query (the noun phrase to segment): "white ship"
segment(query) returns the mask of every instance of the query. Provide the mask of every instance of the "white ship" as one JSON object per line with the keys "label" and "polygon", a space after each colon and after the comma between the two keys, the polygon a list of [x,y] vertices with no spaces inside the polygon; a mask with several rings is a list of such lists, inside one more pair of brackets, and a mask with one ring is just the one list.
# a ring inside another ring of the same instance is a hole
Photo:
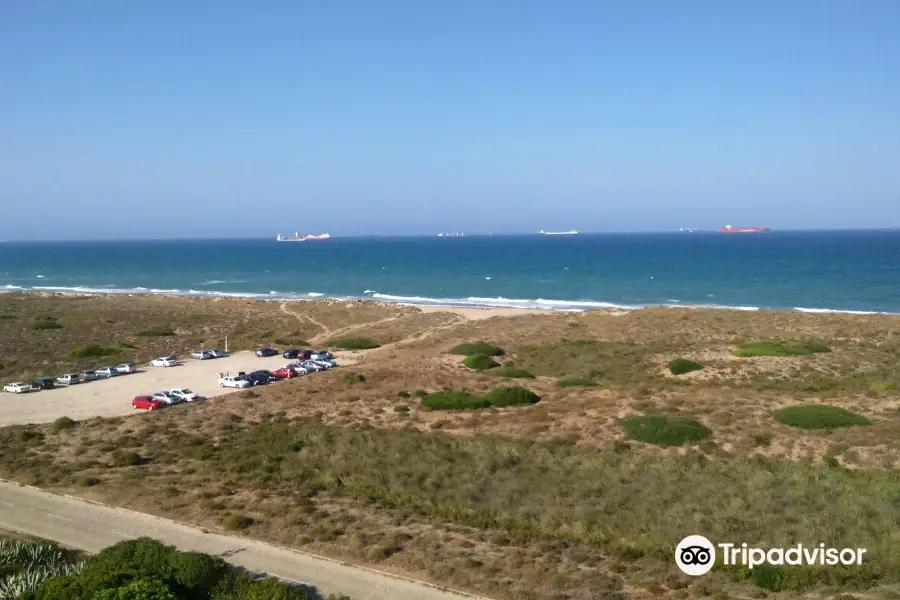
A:
{"label": "white ship", "polygon": [[576,235],[580,233],[575,230],[566,231],[562,232],[558,232],[544,231],[543,229],[538,232],[542,235]]}
{"label": "white ship", "polygon": [[445,232],[441,232],[436,235],[439,237],[463,237],[467,234],[458,232],[451,233]]}
{"label": "white ship", "polygon": [[325,233],[317,235],[310,234],[302,236],[296,231],[293,236],[284,236],[279,233],[276,237],[276,241],[281,242],[295,242],[319,240],[326,240],[331,238],[330,233]]}

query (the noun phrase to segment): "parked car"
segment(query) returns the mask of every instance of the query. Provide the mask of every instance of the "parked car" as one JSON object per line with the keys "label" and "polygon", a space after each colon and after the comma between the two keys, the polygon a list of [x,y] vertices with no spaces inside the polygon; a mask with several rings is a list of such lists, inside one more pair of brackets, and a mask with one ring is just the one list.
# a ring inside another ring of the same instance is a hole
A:
{"label": "parked car", "polygon": [[295,359],[299,357],[300,350],[296,349],[287,349],[282,352],[282,357],[286,359]]}
{"label": "parked car", "polygon": [[241,376],[225,376],[218,380],[221,387],[246,388],[251,386],[251,384],[248,380]]}
{"label": "parked car", "polygon": [[140,395],[134,397],[132,401],[132,405],[135,409],[158,410],[165,404],[147,395]]}
{"label": "parked car", "polygon": [[331,360],[334,358],[332,354],[325,350],[316,350],[311,352],[310,359],[315,360]]}
{"label": "parked car", "polygon": [[123,363],[116,366],[116,369],[119,373],[124,374],[133,373],[137,371],[136,366],[132,363]]}
{"label": "parked car", "polygon": [[335,361],[331,360],[324,360],[326,359],[316,360],[315,359],[311,361],[325,368],[326,370],[338,365]]}
{"label": "parked car", "polygon": [[154,393],[151,398],[161,403],[169,405],[181,403],[182,399],[179,398],[167,391],[159,391],[161,392]]}
{"label": "parked car", "polygon": [[207,350],[212,356],[214,358],[220,358],[228,356],[229,355],[225,352],[215,348]]}
{"label": "parked car", "polygon": [[15,382],[5,386],[4,391],[12,393],[24,393],[33,391],[33,388],[31,384],[22,382]]}
{"label": "parked car", "polygon": [[95,372],[98,378],[108,378],[120,375],[116,367],[110,366],[106,366],[98,369]]}
{"label": "parked car", "polygon": [[178,398],[183,401],[190,402],[198,399],[199,395],[191,390],[187,388],[176,388],[169,390],[169,394]]}
{"label": "parked car", "polygon": [[280,353],[275,348],[264,347],[266,348],[259,348],[255,353],[257,357],[267,357],[276,356]]}
{"label": "parked car", "polygon": [[198,350],[191,353],[191,357],[197,359],[201,360],[205,360],[215,358],[209,350]]}
{"label": "parked car", "polygon": [[172,356],[167,356],[161,357],[151,360],[151,365],[157,367],[167,367],[176,366],[177,362],[176,357]]}
{"label": "parked car", "polygon": [[269,384],[269,379],[265,376],[255,372],[241,375],[243,377],[248,381],[249,381],[251,385],[255,386]]}
{"label": "parked car", "polygon": [[280,379],[294,378],[298,376],[297,372],[291,367],[283,367],[273,371],[273,374]]}
{"label": "parked car", "polygon": [[32,383],[32,387],[39,389],[50,389],[54,388],[54,380],[47,377],[35,378]]}
{"label": "parked car", "polygon": [[60,376],[56,378],[56,383],[59,385],[63,385],[65,386],[77,384],[81,382],[80,376],[76,373],[69,373]]}
{"label": "parked car", "polygon": [[273,372],[265,369],[261,369],[252,372],[251,374],[257,374],[262,376],[266,378],[270,382],[278,381],[279,379]]}
{"label": "parked car", "polygon": [[82,381],[86,382],[96,380],[98,377],[94,370],[83,370],[80,375]]}
{"label": "parked car", "polygon": [[303,366],[299,363],[291,363],[284,366],[284,368],[292,369],[297,375],[304,375],[309,373],[313,371],[311,368]]}
{"label": "parked car", "polygon": [[299,362],[300,366],[308,369],[311,371],[323,371],[329,368],[316,362],[312,360],[306,360]]}

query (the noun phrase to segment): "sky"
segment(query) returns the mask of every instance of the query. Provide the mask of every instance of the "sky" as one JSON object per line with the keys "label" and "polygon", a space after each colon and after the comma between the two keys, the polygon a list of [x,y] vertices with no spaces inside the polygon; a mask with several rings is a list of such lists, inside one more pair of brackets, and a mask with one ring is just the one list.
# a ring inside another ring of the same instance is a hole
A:
{"label": "sky", "polygon": [[3,3],[0,15],[0,240],[266,236],[297,231],[338,235],[428,233],[443,231],[523,232],[574,227],[581,231],[642,231],[755,224],[776,229],[900,227],[900,2],[893,0],[678,0],[377,0],[175,1],[68,0]]}

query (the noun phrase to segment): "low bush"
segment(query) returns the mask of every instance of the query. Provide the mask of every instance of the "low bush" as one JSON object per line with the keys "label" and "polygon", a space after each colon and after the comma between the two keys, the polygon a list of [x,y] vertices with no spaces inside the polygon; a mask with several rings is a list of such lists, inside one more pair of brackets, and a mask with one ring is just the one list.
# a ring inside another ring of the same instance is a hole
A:
{"label": "low bush", "polygon": [[590,380],[582,378],[565,378],[557,381],[558,385],[563,388],[572,387],[593,387],[597,385],[596,383]]}
{"label": "low bush", "polygon": [[628,439],[664,447],[681,446],[687,443],[695,443],[708,438],[712,435],[712,431],[699,421],[683,418],[670,417],[660,414],[649,414],[625,418],[620,421],[625,427],[626,436]]}
{"label": "low bush", "polygon": [[126,451],[115,451],[112,456],[115,466],[139,466],[144,464],[145,460],[142,456],[134,452]]}
{"label": "low bush", "polygon": [[526,370],[508,366],[502,366],[502,367],[492,370],[491,373],[502,377],[511,378],[535,378],[535,375]]}
{"label": "low bush", "polygon": [[500,366],[498,362],[494,361],[490,356],[483,354],[475,354],[466,357],[463,362],[468,368],[476,370],[486,370]]}
{"label": "low bush", "polygon": [[527,404],[534,404],[540,401],[540,396],[531,391],[521,387],[503,387],[492,389],[481,397],[488,401],[490,405],[500,407]]}
{"label": "low bush", "polygon": [[811,355],[817,353],[831,352],[829,346],[816,342],[810,342],[779,340],[757,340],[744,343],[732,352],[733,356],[740,357],[773,356],[778,357]]}
{"label": "low bush", "polygon": [[33,330],[48,330],[59,329],[63,327],[63,325],[59,323],[56,317],[42,315],[44,316],[36,316],[31,320],[30,327]]}
{"label": "low bush", "polygon": [[361,374],[354,372],[344,372],[343,375],[343,379],[346,384],[352,385],[358,383],[365,383],[365,376]]}
{"label": "low bush", "polygon": [[222,528],[228,531],[240,530],[245,529],[253,525],[255,521],[251,518],[240,514],[231,514],[224,518],[221,523]]}
{"label": "low bush", "polygon": [[695,371],[702,370],[703,366],[697,362],[682,358],[678,358],[669,362],[667,366],[670,372],[674,375],[680,375]]}
{"label": "low bush", "polygon": [[414,395],[419,398],[423,398],[428,395],[428,392],[424,390],[420,389],[415,391]]}
{"label": "low bush", "polygon": [[394,407],[394,412],[401,413],[406,413],[410,411],[410,410],[409,406],[405,405],[398,405]]}
{"label": "low bush", "polygon": [[406,391],[402,391],[398,393],[398,397],[403,398],[410,398],[410,393]]}
{"label": "low bush", "polygon": [[142,337],[159,337],[172,336],[176,335],[173,329],[168,326],[157,325],[144,330],[138,331],[135,335]]}
{"label": "low bush", "polygon": [[361,350],[378,348],[381,345],[368,338],[337,338],[326,342],[327,346],[336,348]]}
{"label": "low bush", "polygon": [[475,341],[477,342],[460,344],[450,349],[448,353],[467,356],[478,354],[489,356],[503,356],[504,350],[498,347],[483,341]]}
{"label": "low bush", "polygon": [[778,421],[788,426],[805,429],[832,429],[851,426],[865,426],[870,425],[869,419],[864,416],[836,406],[820,404],[812,404],[810,405],[794,405],[775,411],[774,416]]}
{"label": "low bush", "polygon": [[454,390],[443,390],[422,397],[422,405],[431,410],[468,410],[486,408],[490,406],[490,402],[484,398],[478,396],[467,392]]}
{"label": "low bush", "polygon": [[879,392],[889,392],[897,390],[897,386],[890,383],[882,382],[883,383],[878,383],[872,386],[872,391]]}
{"label": "low bush", "polygon": [[52,423],[51,428],[55,432],[57,432],[73,428],[77,425],[77,422],[67,416],[63,416],[58,418]]}
{"label": "low bush", "polygon": [[69,350],[69,355],[73,358],[86,358],[103,357],[116,355],[121,352],[120,348],[113,346],[104,346],[97,344],[90,344],[86,346],[74,347]]}
{"label": "low bush", "polygon": [[292,341],[283,339],[275,339],[273,343],[281,345],[285,347],[298,348],[308,347],[311,345],[307,340],[301,339],[296,340]]}

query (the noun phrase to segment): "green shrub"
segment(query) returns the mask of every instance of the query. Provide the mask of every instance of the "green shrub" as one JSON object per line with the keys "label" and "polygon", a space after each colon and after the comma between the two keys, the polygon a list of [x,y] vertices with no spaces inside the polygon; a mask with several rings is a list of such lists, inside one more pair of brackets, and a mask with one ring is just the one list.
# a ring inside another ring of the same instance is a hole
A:
{"label": "green shrub", "polygon": [[394,412],[401,413],[406,413],[410,411],[410,410],[409,406],[405,405],[398,405],[394,407]]}
{"label": "green shrub", "polygon": [[466,410],[486,408],[490,406],[490,402],[483,398],[464,391],[450,390],[442,390],[422,397],[422,405],[431,410]]}
{"label": "green shrub", "polygon": [[775,411],[774,415],[777,420],[787,426],[806,429],[831,429],[852,426],[863,426],[870,425],[869,419],[862,415],[848,411],[840,407],[821,404],[813,404],[809,405],[794,405]]}
{"label": "green shrub", "polygon": [[172,336],[176,335],[173,329],[168,326],[156,325],[144,330],[136,332],[136,335],[140,337],[157,337]]}
{"label": "green shrub", "polygon": [[360,350],[377,348],[381,345],[368,338],[338,338],[327,341],[326,346],[343,349],[353,349]]}
{"label": "green shrub", "polygon": [[732,352],[735,357],[774,356],[778,357],[811,355],[817,353],[831,352],[831,349],[827,346],[817,342],[810,342],[779,340],[758,340],[744,343]]}
{"label": "green shrub", "polygon": [[113,453],[113,461],[116,466],[141,466],[145,461],[143,457],[135,452],[125,451],[118,451],[118,450]]}
{"label": "green shrub", "polygon": [[596,383],[590,380],[582,378],[564,378],[557,381],[559,386],[563,388],[570,387],[593,387],[597,385]]}
{"label": "green shrub", "polygon": [[428,395],[428,392],[424,390],[420,389],[419,389],[415,391],[414,395],[419,398],[423,398]]}
{"label": "green shrub", "polygon": [[703,365],[687,359],[680,358],[672,360],[667,364],[668,368],[673,375],[680,375],[691,372],[701,370],[703,369]]}
{"label": "green shrub", "polygon": [[231,514],[223,519],[221,523],[222,528],[228,531],[231,531],[245,529],[253,525],[255,521],[251,518],[240,514]]}
{"label": "green shrub", "polygon": [[364,375],[354,372],[344,372],[343,375],[343,379],[346,384],[352,385],[358,383],[364,383],[365,379]]}
{"label": "green shrub", "polygon": [[490,405],[499,407],[526,404],[534,404],[540,401],[540,396],[531,391],[521,387],[503,387],[492,389],[481,397],[488,401]]}
{"label": "green shrub", "polygon": [[63,327],[63,325],[59,323],[56,317],[44,315],[42,316],[36,316],[31,320],[30,327],[33,330],[48,330],[59,329]]}
{"label": "green shrub", "polygon": [[54,432],[58,432],[64,430],[71,429],[77,425],[76,421],[66,416],[63,416],[58,418],[52,423],[51,427]]}
{"label": "green shrub", "polygon": [[491,372],[492,374],[508,378],[535,378],[535,375],[526,370],[508,366],[503,366],[492,371]]}
{"label": "green shrub", "polygon": [[71,358],[88,358],[112,356],[120,353],[122,351],[118,348],[113,346],[102,346],[98,344],[88,344],[90,345],[79,347],[74,347],[70,349],[69,354]]}
{"label": "green shrub", "polygon": [[872,391],[879,392],[887,392],[896,391],[897,387],[891,383],[881,382],[883,383],[878,383],[872,386]]}
{"label": "green shrub", "polygon": [[273,343],[287,347],[291,347],[298,348],[307,347],[311,345],[307,340],[302,339],[298,339],[293,341],[282,339],[275,339]]}
{"label": "green shrub", "polygon": [[648,414],[640,416],[629,417],[619,421],[624,425],[627,439],[633,440],[664,447],[677,446],[701,441],[710,437],[713,432],[699,421],[684,418],[668,417],[661,414]]}
{"label": "green shrub", "polygon": [[478,354],[489,356],[502,356],[505,351],[498,347],[483,341],[476,341],[478,342],[460,344],[450,349],[448,353],[467,356]]}
{"label": "green shrub", "polygon": [[410,393],[406,391],[402,391],[398,393],[398,397],[403,398],[410,398]]}
{"label": "green shrub", "polygon": [[494,361],[490,356],[483,354],[475,354],[466,357],[463,362],[469,368],[477,370],[485,370],[500,366],[498,362]]}

